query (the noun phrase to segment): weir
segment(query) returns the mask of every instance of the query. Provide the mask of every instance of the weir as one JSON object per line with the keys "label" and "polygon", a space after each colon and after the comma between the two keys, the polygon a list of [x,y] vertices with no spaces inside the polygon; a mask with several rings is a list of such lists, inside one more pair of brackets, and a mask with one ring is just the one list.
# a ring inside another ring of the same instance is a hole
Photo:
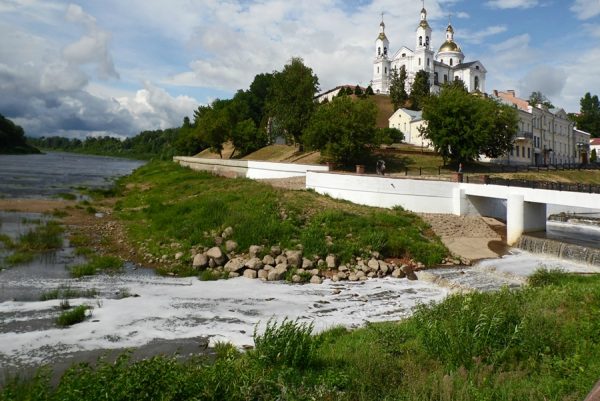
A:
{"label": "weir", "polygon": [[600,249],[583,246],[564,242],[556,240],[527,235],[522,235],[516,245],[518,248],[531,253],[547,255],[555,258],[567,260],[579,263],[583,263],[600,267]]}

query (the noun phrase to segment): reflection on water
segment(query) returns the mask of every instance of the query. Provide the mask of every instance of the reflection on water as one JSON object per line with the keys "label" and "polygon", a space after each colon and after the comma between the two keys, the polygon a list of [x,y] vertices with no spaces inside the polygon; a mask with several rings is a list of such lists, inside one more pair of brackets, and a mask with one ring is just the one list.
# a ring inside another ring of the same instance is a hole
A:
{"label": "reflection on water", "polygon": [[139,161],[109,157],[50,152],[46,154],[26,155],[0,155],[0,193],[3,197],[18,198],[31,198],[50,197],[61,193],[70,192],[76,187],[99,188],[108,186],[114,178],[128,174],[144,163]]}

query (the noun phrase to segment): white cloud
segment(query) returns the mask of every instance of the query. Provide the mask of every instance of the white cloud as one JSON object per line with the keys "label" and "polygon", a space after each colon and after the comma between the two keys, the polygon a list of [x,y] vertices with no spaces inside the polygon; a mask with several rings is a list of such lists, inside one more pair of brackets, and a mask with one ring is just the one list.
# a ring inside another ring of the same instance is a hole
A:
{"label": "white cloud", "polygon": [[521,8],[525,9],[534,7],[539,4],[539,0],[490,0],[486,2],[486,5],[492,8],[503,9]]}
{"label": "white cloud", "polygon": [[567,74],[564,69],[546,65],[540,65],[530,70],[521,80],[519,85],[522,95],[527,96],[534,91],[540,91],[548,98],[555,101],[561,96],[562,92],[565,87],[567,79]]}
{"label": "white cloud", "polygon": [[460,38],[468,43],[480,44],[486,39],[490,37],[507,31],[507,27],[504,25],[498,25],[494,26],[490,26],[482,30],[472,32],[467,30],[460,31]]}
{"label": "white cloud", "polygon": [[96,66],[98,74],[100,78],[120,78],[114,66],[108,47],[111,35],[107,32],[97,27],[96,19],[83,11],[80,6],[71,4],[67,9],[66,18],[68,21],[81,23],[85,25],[88,32],[77,41],[66,46],[63,50],[63,56],[66,61],[72,64],[78,65],[91,64]]}
{"label": "white cloud", "polygon": [[584,24],[584,29],[592,36],[600,38],[600,24]]}
{"label": "white cloud", "polygon": [[575,13],[578,19],[583,20],[589,19],[594,17],[600,14],[600,0],[575,0],[573,4],[570,9]]}

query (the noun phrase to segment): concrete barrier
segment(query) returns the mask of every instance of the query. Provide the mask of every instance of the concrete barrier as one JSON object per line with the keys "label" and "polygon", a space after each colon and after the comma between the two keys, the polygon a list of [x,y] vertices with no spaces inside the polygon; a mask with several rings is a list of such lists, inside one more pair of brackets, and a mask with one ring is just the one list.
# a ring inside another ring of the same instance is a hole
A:
{"label": "concrete barrier", "polygon": [[253,179],[269,179],[282,178],[301,177],[306,176],[307,171],[329,171],[328,166],[305,164],[299,164],[257,161],[222,159],[211,159],[191,157],[175,156],[173,161],[197,171],[206,171],[217,175],[229,177],[245,177]]}

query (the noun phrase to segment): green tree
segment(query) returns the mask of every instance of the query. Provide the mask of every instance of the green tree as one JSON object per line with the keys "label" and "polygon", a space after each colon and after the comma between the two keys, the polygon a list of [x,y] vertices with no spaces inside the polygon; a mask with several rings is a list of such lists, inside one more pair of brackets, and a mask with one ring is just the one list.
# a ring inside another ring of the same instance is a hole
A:
{"label": "green tree", "polygon": [[274,74],[269,105],[272,115],[279,125],[295,143],[301,144],[301,137],[302,133],[309,123],[316,106],[313,98],[319,87],[318,77],[313,72],[311,68],[305,66],[301,58],[292,58],[282,71]]}
{"label": "green tree", "polygon": [[28,144],[25,137],[25,133],[22,127],[13,123],[14,122],[6,118],[0,113],[0,154],[5,153],[39,153],[39,151]]}
{"label": "green tree", "polygon": [[530,95],[528,100],[529,104],[535,107],[536,107],[541,104],[542,105],[549,109],[554,108],[554,106],[548,98],[540,91],[533,91]]}
{"label": "green tree", "polygon": [[425,70],[418,71],[412,84],[410,97],[411,103],[411,109],[416,110],[422,110],[425,103],[430,94],[429,75]]}
{"label": "green tree", "polygon": [[196,133],[202,142],[206,143],[213,153],[218,153],[222,159],[223,144],[229,139],[233,126],[233,120],[228,107],[232,101],[216,99],[209,108],[202,108],[200,114],[199,118],[196,122]]}
{"label": "green tree", "polygon": [[592,96],[588,91],[580,101],[580,114],[576,119],[577,128],[587,132],[591,134],[591,137],[600,137],[600,102],[597,95]]}
{"label": "green tree", "polygon": [[363,94],[363,92],[360,86],[358,85],[356,85],[354,89],[354,90],[353,94],[357,96],[362,96]]}
{"label": "green tree", "polygon": [[317,109],[303,135],[304,144],[308,149],[319,150],[324,158],[329,161],[339,162],[347,165],[355,163],[363,159],[365,155],[369,153],[372,148],[379,145],[376,129],[376,121],[377,109],[374,103],[367,99],[355,99],[346,96],[334,98],[330,103],[322,105]]}
{"label": "green tree", "polygon": [[423,109],[423,119],[427,121],[427,125],[421,128],[422,134],[432,142],[436,151],[442,155],[445,164],[449,159],[458,163],[476,159],[482,154],[492,158],[500,157],[510,151],[517,130],[518,118],[517,112],[510,106],[503,105],[491,99],[470,94],[460,88],[449,86],[443,88],[439,94],[431,96],[427,99]]}
{"label": "green tree", "polygon": [[232,155],[236,153],[243,156],[261,148],[267,145],[268,141],[267,135],[265,130],[257,127],[252,119],[248,119],[238,122],[233,128],[230,137],[231,142],[234,147],[234,151]]}
{"label": "green tree", "polygon": [[404,140],[404,135],[399,129],[395,128],[391,128],[385,127],[387,128],[377,128],[377,138],[375,142],[381,144],[386,144],[399,143]]}
{"label": "green tree", "polygon": [[371,96],[374,95],[374,92],[371,85],[369,85],[366,89],[365,93],[367,96]]}
{"label": "green tree", "polygon": [[596,149],[592,149],[590,158],[590,162],[592,163],[596,163],[598,159],[597,158],[597,153]]}
{"label": "green tree", "polygon": [[390,83],[390,98],[394,107],[394,110],[397,110],[405,105],[408,95],[405,89],[405,84],[407,76],[405,66],[401,66],[400,71],[396,67],[392,71],[392,75]]}

